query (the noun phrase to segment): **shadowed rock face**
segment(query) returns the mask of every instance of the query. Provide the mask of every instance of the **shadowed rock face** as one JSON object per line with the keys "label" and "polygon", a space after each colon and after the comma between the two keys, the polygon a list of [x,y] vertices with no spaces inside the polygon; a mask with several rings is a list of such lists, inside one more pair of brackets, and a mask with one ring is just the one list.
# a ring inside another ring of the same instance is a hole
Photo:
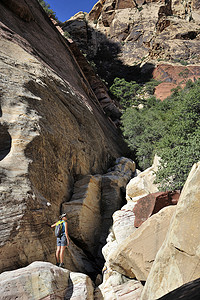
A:
{"label": "shadowed rock face", "polygon": [[169,293],[158,299],[159,300],[177,300],[181,299],[182,300],[186,300],[190,299],[193,300],[197,300],[199,299],[200,291],[200,278],[197,279],[185,284]]}
{"label": "shadowed rock face", "polygon": [[[12,269],[26,265],[35,260],[43,260],[54,261],[55,239],[49,225],[55,222],[60,212],[60,206],[62,202],[69,200],[73,184],[78,175],[101,173],[106,170],[111,161],[122,154],[126,147],[123,143],[115,127],[108,119],[92,91],[88,82],[63,38],[46,15],[36,0],[18,1],[10,0],[0,2],[1,17],[0,28],[0,61],[1,75],[0,86],[1,90],[0,127],[0,193],[1,223],[0,252],[1,256],[0,271]],[[79,270],[79,264],[69,251],[66,255],[69,269]]]}
{"label": "shadowed rock face", "polygon": [[[63,24],[63,30],[69,32],[72,38],[87,55],[88,59],[95,62],[98,73],[111,85],[115,77],[122,77],[128,80],[145,81],[151,79],[153,70],[165,63],[172,64],[174,69],[186,64],[195,65],[199,71],[200,40],[199,38],[200,34],[199,1],[145,1],[141,0],[129,1],[106,0],[97,2],[89,14],[84,13],[79,13]],[[176,87],[176,83],[170,83],[168,82],[158,88],[156,96],[162,100],[170,95],[172,88]],[[190,80],[190,74],[184,78]],[[197,71],[195,78],[199,76]]]}

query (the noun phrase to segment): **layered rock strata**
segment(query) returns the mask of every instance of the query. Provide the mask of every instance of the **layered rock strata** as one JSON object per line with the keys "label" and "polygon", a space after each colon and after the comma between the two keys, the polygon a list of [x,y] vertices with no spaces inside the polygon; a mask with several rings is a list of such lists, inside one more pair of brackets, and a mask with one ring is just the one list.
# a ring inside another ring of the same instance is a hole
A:
{"label": "layered rock strata", "polygon": [[[12,269],[24,266],[35,260],[46,260],[54,262],[55,239],[49,226],[59,217],[61,203],[70,199],[74,182],[78,175],[84,175],[104,172],[113,160],[122,153],[126,147],[123,143],[114,125],[108,120],[76,60],[61,34],[57,30],[40,6],[38,1],[9,0],[0,2],[1,17],[0,30],[0,45],[1,85],[0,104],[0,143],[0,191],[1,223],[0,252],[1,256],[0,271]],[[83,271],[84,263],[69,251],[66,255],[69,269]],[[71,243],[71,247],[78,252],[82,251]],[[80,261],[81,269],[76,260]]]}
{"label": "layered rock strata", "polygon": [[135,163],[131,160],[123,157],[116,160],[115,166],[110,169],[108,173],[101,175],[91,175],[85,176],[75,183],[72,197],[69,202],[63,203],[62,208],[63,212],[67,213],[69,224],[69,233],[72,239],[93,257],[99,267],[102,267],[102,261],[101,248],[105,245],[109,230],[112,225],[112,217],[113,213],[121,208],[124,202],[126,185],[132,177],[135,171]]}

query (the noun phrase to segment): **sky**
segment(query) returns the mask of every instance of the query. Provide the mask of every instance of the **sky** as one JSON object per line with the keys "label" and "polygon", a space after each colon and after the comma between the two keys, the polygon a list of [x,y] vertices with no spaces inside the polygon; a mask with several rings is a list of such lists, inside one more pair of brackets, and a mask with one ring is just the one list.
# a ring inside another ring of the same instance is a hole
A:
{"label": "sky", "polygon": [[78,12],[81,11],[85,12],[89,12],[98,1],[99,0],[45,0],[45,2],[49,4],[51,9],[56,13],[56,18],[57,16],[58,20],[63,22],[67,20]]}

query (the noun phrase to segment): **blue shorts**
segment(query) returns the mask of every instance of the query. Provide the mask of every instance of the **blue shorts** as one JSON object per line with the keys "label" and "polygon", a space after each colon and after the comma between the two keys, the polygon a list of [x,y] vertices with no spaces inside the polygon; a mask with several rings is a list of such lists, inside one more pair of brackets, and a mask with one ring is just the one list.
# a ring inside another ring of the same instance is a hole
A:
{"label": "blue shorts", "polygon": [[65,234],[64,233],[61,237],[57,237],[57,246],[67,246],[67,239]]}

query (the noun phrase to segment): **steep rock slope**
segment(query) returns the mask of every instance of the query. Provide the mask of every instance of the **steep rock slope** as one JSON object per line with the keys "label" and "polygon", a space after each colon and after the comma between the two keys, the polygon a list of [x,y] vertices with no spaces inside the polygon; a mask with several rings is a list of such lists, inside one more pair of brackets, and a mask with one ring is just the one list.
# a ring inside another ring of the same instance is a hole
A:
{"label": "steep rock slope", "polygon": [[[1,67],[0,112],[0,195],[1,221],[0,252],[1,256],[0,271],[7,270],[26,265],[35,260],[45,260],[54,261],[54,238],[49,227],[59,215],[61,203],[69,200],[73,183],[77,176],[96,173],[102,173],[113,159],[117,157],[124,151],[125,147],[116,129],[106,116],[79,66],[64,39],[43,11],[36,0],[10,0],[0,2],[1,14],[0,19],[0,63]],[[71,270],[78,270],[78,264],[75,258],[80,251],[72,243],[68,253],[68,265]]]}
{"label": "steep rock slope", "polygon": [[[129,80],[148,80],[152,75],[153,70],[157,67],[157,64],[166,63],[177,65],[199,65],[200,45],[200,19],[199,14],[200,6],[198,0],[188,1],[171,0],[167,1],[138,1],[102,0],[97,2],[89,14],[80,12],[69,20],[63,24],[63,29],[69,33],[74,40],[87,55],[89,59],[95,62],[99,74],[111,85],[115,77],[123,77]],[[199,67],[193,71],[195,79],[200,76]],[[169,75],[166,82],[170,82],[171,78]],[[157,79],[156,74],[153,77]]]}

